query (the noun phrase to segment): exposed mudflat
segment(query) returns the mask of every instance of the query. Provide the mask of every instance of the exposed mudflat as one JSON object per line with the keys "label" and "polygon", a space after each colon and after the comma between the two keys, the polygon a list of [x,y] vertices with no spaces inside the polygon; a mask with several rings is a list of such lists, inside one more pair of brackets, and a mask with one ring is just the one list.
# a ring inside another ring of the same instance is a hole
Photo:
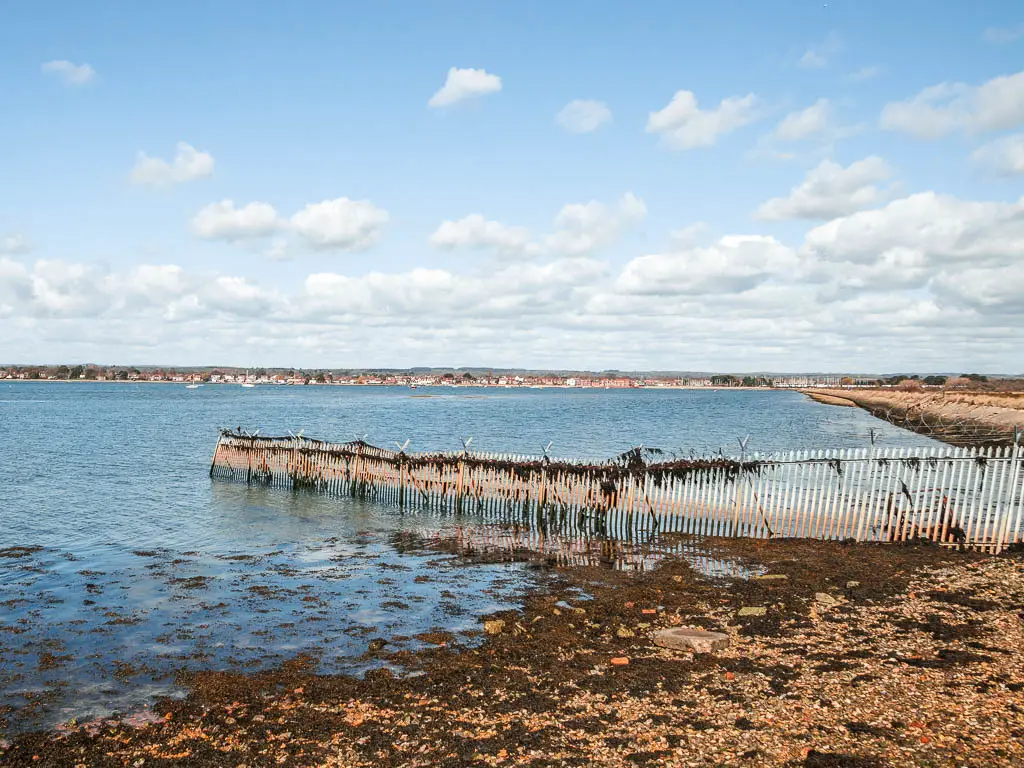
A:
{"label": "exposed mudflat", "polygon": [[[316,674],[314,660],[298,657],[268,672],[190,672],[180,677],[190,694],[121,719],[63,725],[55,730],[20,735],[0,745],[0,765],[137,766],[289,766],[576,765],[1008,766],[1024,764],[1024,566],[1018,554],[994,557],[944,551],[932,546],[849,545],[808,541],[715,540],[702,543],[712,557],[746,564],[745,577],[707,577],[682,557],[663,559],[655,570],[632,572],[538,561],[553,577],[526,597],[523,608],[485,616],[490,633],[474,637],[441,633],[423,638],[425,647],[392,649],[386,636],[366,652],[388,663],[363,677]],[[733,644],[714,656],[667,651],[650,642],[654,630],[680,624],[727,632]],[[764,607],[764,615],[738,617],[742,607]]]}

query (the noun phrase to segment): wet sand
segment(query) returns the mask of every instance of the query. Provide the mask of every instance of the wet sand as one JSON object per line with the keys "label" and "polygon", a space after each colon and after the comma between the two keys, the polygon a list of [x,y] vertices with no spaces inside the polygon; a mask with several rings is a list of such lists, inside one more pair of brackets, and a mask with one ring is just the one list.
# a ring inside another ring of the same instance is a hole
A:
{"label": "wet sand", "polygon": [[[424,639],[426,648],[391,650],[384,637],[367,651],[390,665],[358,677],[316,674],[314,660],[299,657],[269,672],[182,673],[189,695],[185,700],[168,700],[131,718],[64,725],[59,730],[20,735],[1,745],[0,765],[137,766],[247,766],[610,765],[975,766],[1020,765],[1024,757],[1024,566],[1019,553],[996,557],[946,551],[934,546],[849,545],[808,541],[713,540],[702,544],[712,556],[745,564],[748,573],[786,578],[710,578],[681,557],[663,559],[655,570],[634,572],[536,562],[552,576],[526,598],[523,608],[490,615],[490,631],[471,638],[442,633]],[[725,652],[698,655],[659,649],[650,641],[654,630],[682,624],[727,632],[732,644]],[[764,615],[738,616],[742,607],[763,607]]]}

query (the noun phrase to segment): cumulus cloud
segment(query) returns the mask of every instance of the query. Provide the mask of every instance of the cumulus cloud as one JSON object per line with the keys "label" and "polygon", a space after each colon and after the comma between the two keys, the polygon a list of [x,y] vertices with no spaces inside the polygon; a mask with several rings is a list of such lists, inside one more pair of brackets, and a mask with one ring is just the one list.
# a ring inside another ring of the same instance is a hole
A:
{"label": "cumulus cloud", "polygon": [[671,148],[684,150],[714,145],[720,136],[727,134],[757,119],[757,100],[754,94],[723,99],[716,108],[701,110],[693,91],[681,90],[675,93],[670,103],[663,109],[649,113],[646,132],[660,134],[663,141]]}
{"label": "cumulus cloud", "polygon": [[826,67],[841,48],[841,44],[839,38],[834,34],[830,34],[822,44],[810,48],[803,54],[798,63],[801,68],[808,69],[818,69]]}
{"label": "cumulus cloud", "polygon": [[[445,269],[318,271],[288,290],[249,276],[161,263],[112,270],[73,261],[0,259],[0,315],[7,359],[192,360],[247,365],[258,348],[269,364],[321,366],[329,359],[341,365],[405,365],[458,360],[494,366],[566,367],[880,370],[959,367],[1019,370],[1024,366],[1018,335],[1024,319],[1024,201],[972,201],[926,191],[828,221],[791,243],[761,234],[728,234],[702,246],[691,229],[664,251],[636,256],[620,267],[593,256],[545,249],[537,258]],[[557,219],[556,231],[588,231],[598,240],[608,237],[610,218],[620,225],[641,219],[644,205],[629,194],[616,203],[567,205]],[[300,238],[288,225],[279,236]]]}
{"label": "cumulus cloud", "polygon": [[285,261],[292,257],[292,251],[290,247],[290,243],[285,237],[275,237],[271,242],[269,247],[264,254],[268,260],[275,261]]}
{"label": "cumulus cloud", "polygon": [[1024,174],[1024,133],[1013,134],[980,147],[972,153],[972,161],[981,168],[1000,176],[1014,176]]}
{"label": "cumulus cloud", "polygon": [[563,207],[556,217],[554,231],[536,240],[531,239],[529,230],[486,219],[481,214],[472,214],[461,219],[444,221],[429,239],[432,247],[450,250],[462,248],[473,249],[494,249],[499,256],[532,258],[542,255],[580,256],[615,243],[625,229],[641,222],[646,215],[645,201],[628,191],[614,206],[595,200],[584,203],[569,204]]}
{"label": "cumulus cloud", "polygon": [[612,207],[598,201],[564,206],[555,219],[556,230],[544,239],[545,248],[555,252],[570,255],[582,255],[615,242],[624,228],[638,224],[645,218],[647,211],[644,201],[629,191]]}
{"label": "cumulus cloud", "polygon": [[505,225],[497,221],[488,220],[479,214],[472,214],[456,221],[445,220],[430,237],[430,243],[433,247],[451,250],[459,248],[481,249],[486,248],[495,248],[499,253],[518,254],[527,250],[529,245],[529,232],[524,228]]}
{"label": "cumulus cloud", "polygon": [[32,246],[26,237],[20,234],[12,234],[0,238],[0,255],[14,255],[27,253],[32,250]]}
{"label": "cumulus cloud", "polygon": [[605,103],[593,100],[573,100],[560,110],[554,121],[568,132],[577,134],[595,132],[604,123],[610,122],[612,118],[611,111]]}
{"label": "cumulus cloud", "polygon": [[886,198],[886,191],[878,188],[875,183],[891,178],[892,171],[881,158],[872,156],[853,163],[845,168],[837,163],[827,160],[808,172],[803,182],[792,189],[787,197],[770,199],[761,205],[754,214],[761,220],[801,219],[829,219],[878,205]]}
{"label": "cumulus cloud", "polygon": [[821,98],[814,104],[804,109],[790,113],[776,127],[774,134],[777,138],[786,141],[797,141],[823,135],[830,131],[832,108],[829,99]]}
{"label": "cumulus cloud", "polygon": [[819,258],[834,262],[873,263],[895,247],[926,255],[930,264],[968,263],[1001,266],[1024,262],[1024,198],[1014,203],[969,201],[932,192],[924,192],[895,200],[876,210],[863,211],[825,223],[811,230],[805,238],[805,249]]}
{"label": "cumulus cloud", "polygon": [[290,227],[312,248],[356,251],[368,248],[378,241],[383,227],[388,221],[388,213],[367,200],[350,200],[347,196],[308,205],[290,218]]}
{"label": "cumulus cloud", "polygon": [[88,63],[78,65],[66,60],[55,60],[44,63],[41,68],[42,72],[59,77],[66,83],[70,85],[85,85],[95,80],[96,72]]}
{"label": "cumulus cloud", "polygon": [[588,285],[605,273],[604,265],[586,258],[553,262],[545,265],[515,264],[484,275],[465,275],[439,269],[418,268],[402,273],[371,272],[360,277],[332,273],[311,274],[305,281],[303,311],[314,316],[342,319],[354,316],[374,317],[401,322],[401,318],[430,318],[435,326],[468,317],[477,318],[481,324],[518,317],[527,310],[537,315],[566,310],[578,289]]}
{"label": "cumulus cloud", "polygon": [[206,239],[221,239],[234,241],[267,236],[281,228],[283,223],[273,206],[264,202],[251,202],[237,209],[231,199],[225,199],[205,206],[193,219],[192,226],[196,234]]}
{"label": "cumulus cloud", "polygon": [[[377,242],[383,227],[388,222],[388,213],[367,200],[351,200],[345,197],[307,205],[287,219],[282,218],[270,203],[254,201],[238,208],[230,198],[207,205],[193,218],[192,227],[195,234],[207,239],[218,239],[238,242],[266,237],[286,231],[294,232],[309,248],[327,250],[358,251],[368,248]],[[284,237],[277,237],[265,254],[272,260],[281,260],[289,257],[288,242]]]}
{"label": "cumulus cloud", "polygon": [[933,282],[933,287],[937,295],[956,304],[964,304],[977,310],[1007,312],[1024,315],[1024,270],[1018,265],[1009,265],[1004,267],[957,270],[958,271],[942,270]]}
{"label": "cumulus cloud", "polygon": [[214,169],[214,158],[208,153],[199,151],[185,142],[178,142],[175,158],[171,162],[140,152],[130,175],[132,183],[157,186],[190,181],[211,176]]}
{"label": "cumulus cloud", "polygon": [[932,140],[960,131],[973,134],[1010,129],[1024,124],[1024,71],[1016,74],[996,77],[978,86],[973,86],[962,83],[942,83],[926,88],[910,99],[885,105],[881,113],[880,124],[882,128],[907,133],[919,139]]}
{"label": "cumulus cloud", "polygon": [[429,107],[445,107],[466,99],[479,97],[500,91],[502,87],[502,82],[499,76],[488,73],[482,69],[453,67],[449,69],[444,85],[428,100]]}
{"label": "cumulus cloud", "polygon": [[733,235],[721,238],[716,244],[706,248],[688,248],[675,252],[638,257],[627,264],[618,278],[617,287],[628,294],[660,295],[737,293],[748,290],[797,266],[798,261],[795,251],[770,237],[756,235],[742,236]]}

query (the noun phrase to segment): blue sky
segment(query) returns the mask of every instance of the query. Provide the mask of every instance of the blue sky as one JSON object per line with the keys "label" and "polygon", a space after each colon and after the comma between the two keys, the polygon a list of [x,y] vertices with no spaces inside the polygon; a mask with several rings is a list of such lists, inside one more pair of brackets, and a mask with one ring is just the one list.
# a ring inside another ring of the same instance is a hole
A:
{"label": "blue sky", "polygon": [[[97,361],[328,366],[493,365],[755,370],[1024,370],[1017,334],[1024,318],[1024,138],[1024,14],[1017,3],[834,2],[585,4],[519,3],[203,3],[5,3],[0,31],[0,362]],[[611,117],[585,133],[567,130],[555,117],[575,99]],[[428,105],[453,69],[476,82],[442,105]],[[200,158],[191,170],[140,164],[140,154],[172,163],[180,145]]]}

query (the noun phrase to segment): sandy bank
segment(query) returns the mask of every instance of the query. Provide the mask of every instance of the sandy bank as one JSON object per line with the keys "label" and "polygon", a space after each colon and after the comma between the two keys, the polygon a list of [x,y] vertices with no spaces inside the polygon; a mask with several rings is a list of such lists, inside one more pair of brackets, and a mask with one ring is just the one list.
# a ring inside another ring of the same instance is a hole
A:
{"label": "sandy bank", "polygon": [[815,391],[806,391],[805,393],[812,399],[820,403],[844,407],[857,407],[857,403],[845,397],[840,397]]}
{"label": "sandy bank", "polygon": [[1015,426],[1019,432],[1024,432],[1024,392],[998,393],[936,390],[916,392],[876,389],[809,389],[800,391],[819,402],[835,405],[856,405],[895,424],[924,433],[953,444],[974,444],[978,442],[1011,442]]}

